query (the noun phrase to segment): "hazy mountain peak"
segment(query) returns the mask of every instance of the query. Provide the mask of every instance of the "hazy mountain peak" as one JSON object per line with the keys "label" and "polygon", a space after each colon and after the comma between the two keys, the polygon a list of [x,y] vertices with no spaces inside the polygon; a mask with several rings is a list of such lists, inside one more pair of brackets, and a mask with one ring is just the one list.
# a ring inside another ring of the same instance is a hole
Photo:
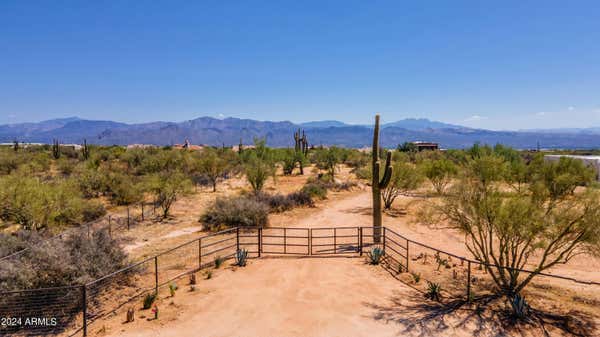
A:
{"label": "hazy mountain peak", "polygon": [[433,121],[426,118],[407,118],[394,122],[382,124],[384,128],[389,127],[396,127],[408,129],[412,130],[435,129],[457,129],[466,128],[462,126],[450,124],[437,121]]}
{"label": "hazy mountain peak", "polygon": [[325,120],[321,121],[313,121],[301,123],[300,125],[306,128],[321,128],[338,127],[342,127],[349,126],[349,125],[343,122],[335,120]]}

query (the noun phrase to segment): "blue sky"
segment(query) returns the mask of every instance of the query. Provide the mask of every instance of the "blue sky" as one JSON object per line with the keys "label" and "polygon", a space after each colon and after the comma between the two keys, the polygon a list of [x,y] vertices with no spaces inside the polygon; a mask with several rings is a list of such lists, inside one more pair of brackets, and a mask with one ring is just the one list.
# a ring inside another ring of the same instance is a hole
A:
{"label": "blue sky", "polygon": [[600,1],[270,1],[5,1],[0,2],[0,123],[11,123],[69,116],[135,122],[161,120],[180,121],[206,115],[292,121],[336,119],[351,123],[369,123],[377,110],[386,122],[408,117],[422,117],[475,127],[505,129],[600,126]]}

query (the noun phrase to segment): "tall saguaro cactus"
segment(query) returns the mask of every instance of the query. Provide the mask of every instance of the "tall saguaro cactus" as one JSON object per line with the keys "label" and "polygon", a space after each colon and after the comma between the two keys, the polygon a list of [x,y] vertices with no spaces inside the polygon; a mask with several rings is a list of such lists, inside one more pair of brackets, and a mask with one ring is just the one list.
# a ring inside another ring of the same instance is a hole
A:
{"label": "tall saguaro cactus", "polygon": [[372,148],[372,188],[373,210],[373,239],[375,243],[381,242],[382,213],[381,206],[382,199],[381,198],[381,190],[386,188],[390,181],[392,174],[391,160],[392,152],[388,150],[386,157],[385,168],[382,176],[380,180],[380,167],[381,165],[379,157],[379,123],[380,117],[378,113],[375,117],[375,123]]}
{"label": "tall saguaro cactus", "polygon": [[295,147],[295,153],[298,157],[298,161],[300,170],[300,174],[302,175],[304,174],[303,165],[303,159],[307,157],[309,147],[307,138],[303,129],[300,135],[300,129],[294,133]]}

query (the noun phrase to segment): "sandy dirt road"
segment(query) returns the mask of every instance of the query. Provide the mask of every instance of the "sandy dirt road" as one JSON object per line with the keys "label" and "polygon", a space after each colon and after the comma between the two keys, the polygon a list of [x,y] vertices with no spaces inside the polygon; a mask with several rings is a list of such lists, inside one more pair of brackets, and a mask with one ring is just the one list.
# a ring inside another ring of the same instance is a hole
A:
{"label": "sandy dirt road", "polygon": [[[420,335],[424,330],[414,328],[414,316],[399,310],[403,304],[409,307],[416,301],[423,300],[413,289],[399,282],[382,268],[365,264],[364,260],[355,258],[268,258],[260,260],[253,260],[246,268],[221,270],[211,280],[202,280],[193,293],[183,286],[173,299],[163,292],[158,304],[161,312],[158,320],[147,319],[153,315],[148,311],[138,311],[136,322],[123,324],[124,314],[105,323],[105,335],[139,337],[161,336],[253,336],[377,336]],[[447,328],[438,331],[438,336],[470,335],[457,320],[446,320]]]}

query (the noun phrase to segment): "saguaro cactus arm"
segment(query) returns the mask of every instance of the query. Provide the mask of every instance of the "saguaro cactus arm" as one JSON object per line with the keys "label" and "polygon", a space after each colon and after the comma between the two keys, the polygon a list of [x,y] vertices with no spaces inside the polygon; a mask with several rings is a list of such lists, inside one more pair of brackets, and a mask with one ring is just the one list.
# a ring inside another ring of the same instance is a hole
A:
{"label": "saguaro cactus arm", "polygon": [[[393,171],[393,167],[391,165],[391,160],[392,152],[388,150],[386,157],[386,161],[385,166],[384,175],[379,183],[379,188],[381,189],[385,189],[388,185],[391,179]],[[377,169],[381,168],[380,167],[379,160],[377,163]]]}

